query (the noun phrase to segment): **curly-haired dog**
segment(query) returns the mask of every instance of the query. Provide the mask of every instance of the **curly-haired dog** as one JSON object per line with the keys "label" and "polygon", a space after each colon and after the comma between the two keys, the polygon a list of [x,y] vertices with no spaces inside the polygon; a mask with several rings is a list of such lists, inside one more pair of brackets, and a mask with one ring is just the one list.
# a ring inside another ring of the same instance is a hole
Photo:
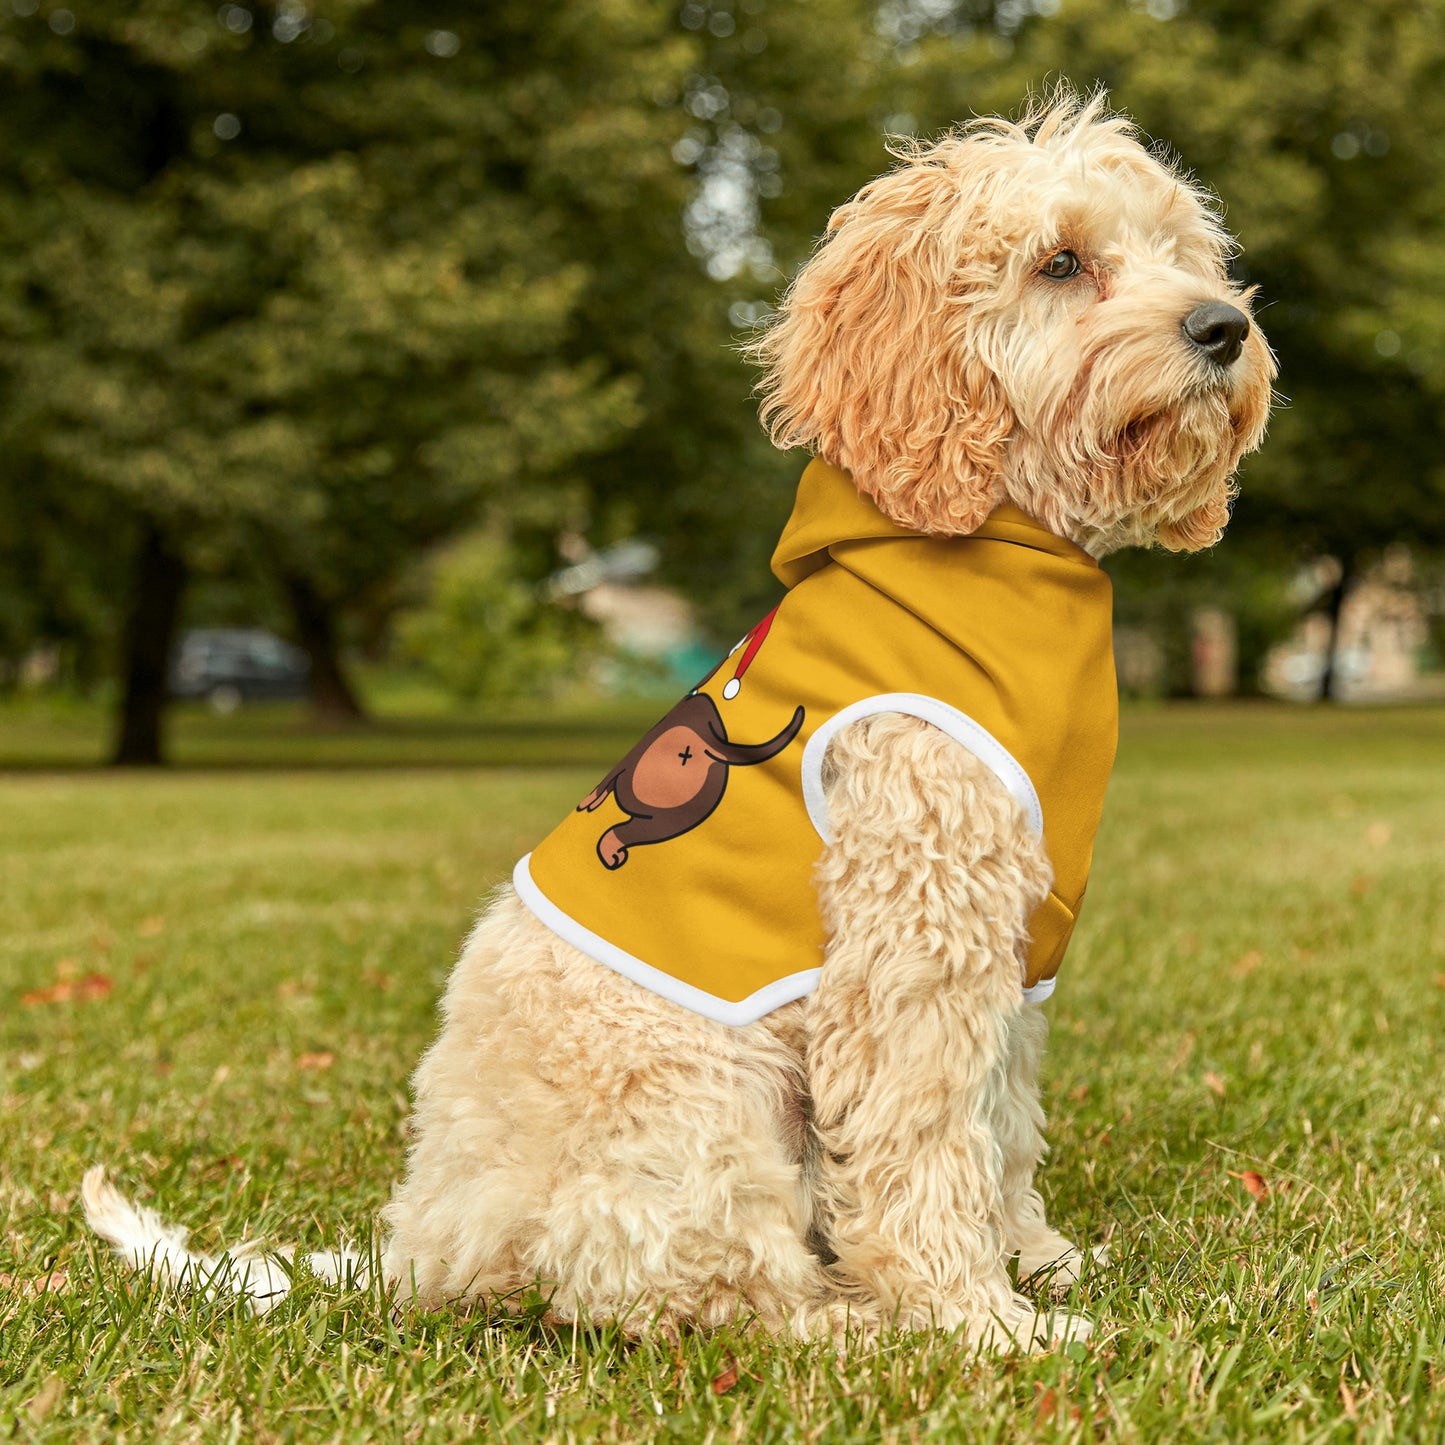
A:
{"label": "curly-haired dog", "polygon": [[[836,1337],[849,1328],[963,1326],[976,1344],[1041,1344],[1087,1333],[1082,1319],[1039,1317],[1006,1271],[1076,1273],[1080,1254],[1047,1223],[1033,1177],[1044,1148],[1037,1079],[1046,1026],[1040,1007],[1073,924],[1114,744],[1107,585],[1095,559],[1127,544],[1194,550],[1214,543],[1227,522],[1233,470],[1265,430],[1274,361],[1225,265],[1231,245],[1210,202],[1102,105],[1059,95],[1016,124],[990,118],[901,153],[901,163],[840,208],[754,351],[765,370],[763,413],[777,444],[816,452],[774,567],[792,589],[774,618],[602,782],[491,903],[469,939],[445,995],[442,1032],[419,1066],[408,1173],[387,1208],[386,1276],[423,1303],[513,1295],[541,1283],[558,1318],[614,1319],[665,1333],[747,1317],[771,1330]],[[133,1257],[170,1240],[93,1174],[86,1184],[92,1223]]]}

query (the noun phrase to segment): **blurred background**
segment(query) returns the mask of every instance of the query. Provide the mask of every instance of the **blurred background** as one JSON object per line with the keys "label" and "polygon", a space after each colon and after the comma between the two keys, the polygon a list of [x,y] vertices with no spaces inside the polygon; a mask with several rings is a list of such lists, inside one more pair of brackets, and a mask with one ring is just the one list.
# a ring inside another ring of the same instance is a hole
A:
{"label": "blurred background", "polygon": [[564,0],[437,4],[351,0],[216,5],[195,0],[0,0],[0,762],[160,762],[185,730],[229,748],[247,734],[373,736],[408,719],[537,718],[679,691],[772,602],[768,560],[804,458],[775,454],[760,433],[739,344],[763,319],[837,204],[888,164],[886,136],[933,133],[974,113],[1016,111],[1024,95],[1064,76],[1084,90],[1099,84],[1223,200],[1287,397],[1263,452],[1246,463],[1234,526],[1212,555],[1115,557],[1120,684],[1134,697],[1269,695],[1297,704],[1445,698],[1445,0]]}

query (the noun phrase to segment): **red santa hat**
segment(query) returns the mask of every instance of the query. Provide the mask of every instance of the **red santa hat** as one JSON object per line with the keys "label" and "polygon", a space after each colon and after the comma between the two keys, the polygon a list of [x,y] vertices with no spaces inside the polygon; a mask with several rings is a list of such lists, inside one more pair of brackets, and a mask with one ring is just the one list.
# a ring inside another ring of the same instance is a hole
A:
{"label": "red santa hat", "polygon": [[724,686],[722,695],[725,700],[732,700],[740,693],[743,677],[766,638],[777,610],[776,606],[753,627],[733,651],[741,654],[732,676]]}

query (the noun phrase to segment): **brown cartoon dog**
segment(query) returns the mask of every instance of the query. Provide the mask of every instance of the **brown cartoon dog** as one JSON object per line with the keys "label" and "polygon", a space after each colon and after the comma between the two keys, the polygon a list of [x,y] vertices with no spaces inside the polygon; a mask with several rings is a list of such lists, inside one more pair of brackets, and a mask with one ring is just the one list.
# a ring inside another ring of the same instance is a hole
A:
{"label": "brown cartoon dog", "polygon": [[785,728],[768,741],[750,745],[730,742],[724,722],[712,698],[696,691],[679,702],[584,800],[576,811],[593,811],[612,793],[629,820],[604,832],[597,845],[598,856],[608,869],[618,869],[627,861],[629,847],[673,839],[695,828],[715,810],[724,795],[729,767],[761,763],[779,754],[799,732],[805,713],[800,705]]}

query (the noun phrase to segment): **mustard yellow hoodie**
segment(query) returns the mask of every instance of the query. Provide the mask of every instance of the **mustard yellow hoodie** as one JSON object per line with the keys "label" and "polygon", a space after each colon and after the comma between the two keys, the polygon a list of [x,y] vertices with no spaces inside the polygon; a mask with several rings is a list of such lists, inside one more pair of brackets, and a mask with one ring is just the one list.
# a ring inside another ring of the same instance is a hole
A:
{"label": "mustard yellow hoodie", "polygon": [[811,876],[829,832],[821,769],[829,739],[845,724],[881,710],[915,715],[940,728],[990,766],[1042,835],[1054,872],[1053,890],[1032,919],[1023,988],[1035,1000],[1048,996],[1079,911],[1118,733],[1109,581],[1092,557],[1006,503],[969,537],[935,538],[905,531],[858,494],[848,474],[817,460],[807,468],[771,567],[788,589],[784,599],[687,698],[683,699],[514,870],[516,892],[540,919],[587,954],[679,1004],[727,1024],[746,1024],[817,986],[826,940]]}

